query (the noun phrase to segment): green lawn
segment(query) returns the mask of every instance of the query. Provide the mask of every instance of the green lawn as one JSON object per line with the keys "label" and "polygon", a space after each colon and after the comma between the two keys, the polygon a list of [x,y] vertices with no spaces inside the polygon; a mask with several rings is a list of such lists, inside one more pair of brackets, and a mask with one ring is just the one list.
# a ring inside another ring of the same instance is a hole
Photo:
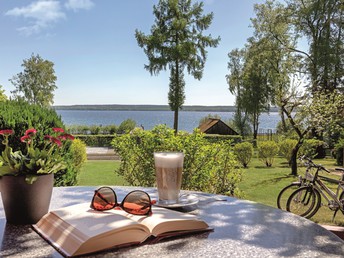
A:
{"label": "green lawn", "polygon": [[[290,169],[284,159],[276,158],[272,168],[265,167],[262,162],[257,159],[253,159],[248,168],[244,170],[244,174],[242,182],[239,185],[240,190],[244,191],[244,198],[250,200],[268,205],[273,207],[277,207],[276,201],[279,191],[285,186],[294,181],[297,181],[297,177],[290,175]],[[317,223],[328,224],[344,225],[344,217],[342,213],[338,212],[334,223],[332,223],[332,218],[333,212],[326,207],[321,207],[315,216],[311,219]],[[332,168],[336,167],[334,159],[322,159],[313,161],[317,164],[321,164],[328,168]],[[335,192],[337,185],[331,184],[325,182],[325,184],[331,188]],[[298,171],[299,174],[303,176],[305,172],[305,168],[301,167]],[[330,174],[331,178],[339,179],[339,176]],[[329,176],[326,172],[322,172],[321,175],[325,176]],[[323,204],[326,200],[322,197]]]}
{"label": "green lawn", "polygon": [[[276,203],[277,195],[282,188],[294,181],[297,181],[297,177],[291,176],[289,167],[285,160],[280,158],[276,158],[272,168],[267,168],[262,162],[255,158],[252,161],[247,169],[243,169],[244,173],[242,182],[239,184],[239,188],[244,192],[244,198],[253,201],[265,204],[273,207],[277,207]],[[115,173],[115,169],[119,167],[119,161],[107,160],[109,161],[97,161],[93,160],[86,162],[79,176],[79,181],[78,185],[84,186],[115,185],[129,185],[126,181]],[[333,212],[323,206],[312,219],[315,222],[323,224],[333,224],[331,221]],[[320,160],[314,160],[315,163],[320,163],[328,168],[335,168],[335,160],[331,159],[322,159]],[[344,218],[343,214],[338,212],[334,224],[344,226]],[[304,175],[305,168],[299,168],[299,174]],[[339,179],[339,175],[330,175],[334,178]],[[332,185],[332,189],[336,189],[336,185]]]}
{"label": "green lawn", "polygon": [[128,185],[128,183],[121,177],[116,174],[115,170],[119,167],[120,163],[119,161],[107,160],[93,160],[91,161],[87,161],[84,165],[80,173],[78,185],[82,186],[86,186],[115,185]]}

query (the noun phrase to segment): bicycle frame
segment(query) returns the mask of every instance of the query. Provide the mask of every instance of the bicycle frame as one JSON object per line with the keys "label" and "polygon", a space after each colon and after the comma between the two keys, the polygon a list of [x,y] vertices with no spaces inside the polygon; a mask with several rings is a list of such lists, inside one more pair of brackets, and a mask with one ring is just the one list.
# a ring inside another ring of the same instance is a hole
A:
{"label": "bicycle frame", "polygon": [[[344,204],[340,202],[339,198],[340,194],[344,191],[344,174],[342,174],[341,178],[342,179],[338,181],[338,186],[336,192],[337,193],[335,193],[324,184],[319,177],[318,173],[321,168],[322,167],[317,167],[317,170],[314,176],[308,171],[306,171],[307,176],[309,177],[313,176],[313,180],[311,182],[312,186],[316,189],[317,189],[320,194],[325,198],[328,203],[329,204],[325,205],[331,209],[335,209],[339,208],[342,212],[344,210],[343,205]],[[333,201],[338,205],[334,207],[330,206],[333,205]],[[323,192],[325,191],[330,197],[330,198]],[[325,177],[321,177],[325,180],[328,179]],[[338,180],[333,180],[336,181]]]}

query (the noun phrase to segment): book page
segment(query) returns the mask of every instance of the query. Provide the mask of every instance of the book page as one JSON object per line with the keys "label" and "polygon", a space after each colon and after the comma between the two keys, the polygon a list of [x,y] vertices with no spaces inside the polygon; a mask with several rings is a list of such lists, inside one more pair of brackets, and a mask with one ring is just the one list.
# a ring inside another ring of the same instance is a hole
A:
{"label": "book page", "polygon": [[126,212],[119,210],[112,210],[100,212],[89,208],[89,204],[79,204],[52,211],[45,215],[37,224],[33,225],[34,229],[49,242],[59,250],[68,256],[76,254],[88,253],[129,243],[141,243],[151,235],[146,226],[138,223],[133,220],[129,219],[125,216]]}
{"label": "book page", "polygon": [[167,209],[153,206],[152,209],[152,215],[148,216],[144,216],[126,215],[127,217],[140,223],[146,226],[150,231],[153,236],[157,236],[166,233],[176,231],[196,231],[208,229],[209,227],[204,221],[200,220],[197,216]]}
{"label": "book page", "polygon": [[73,227],[76,228],[89,238],[111,231],[112,233],[126,228],[131,227],[141,228],[149,233],[142,225],[138,225],[134,220],[129,219],[125,216],[127,213],[121,210],[96,211],[90,208],[89,209],[89,204],[80,204],[78,205],[70,206],[66,208],[59,209],[51,212],[69,224]]}

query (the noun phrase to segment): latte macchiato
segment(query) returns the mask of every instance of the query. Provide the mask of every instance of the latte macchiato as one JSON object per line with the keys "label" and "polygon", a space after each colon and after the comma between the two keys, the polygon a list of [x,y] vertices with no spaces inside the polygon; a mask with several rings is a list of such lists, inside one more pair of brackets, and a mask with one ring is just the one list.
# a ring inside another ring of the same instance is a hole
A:
{"label": "latte macchiato", "polygon": [[182,153],[170,152],[163,152],[159,153],[154,153],[155,165],[156,179],[158,192],[159,202],[170,204],[176,203],[178,202],[182,179],[183,164],[184,154]]}

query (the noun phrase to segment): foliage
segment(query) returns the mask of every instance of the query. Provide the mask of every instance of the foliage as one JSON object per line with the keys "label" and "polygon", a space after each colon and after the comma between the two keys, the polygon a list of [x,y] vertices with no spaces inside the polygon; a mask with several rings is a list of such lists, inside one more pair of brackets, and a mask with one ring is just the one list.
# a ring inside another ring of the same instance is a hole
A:
{"label": "foliage", "polygon": [[231,145],[238,143],[242,141],[242,137],[239,135],[226,135],[210,134],[206,134],[202,136],[209,142],[210,143],[230,142]]}
{"label": "foliage", "polygon": [[280,121],[277,123],[276,130],[276,134],[277,134],[285,138],[293,139],[297,139],[297,135],[290,123],[289,120],[285,120],[284,122]]}
{"label": "foliage", "polygon": [[264,162],[267,167],[271,167],[274,161],[275,156],[278,154],[279,148],[277,143],[273,141],[263,141],[265,142],[260,142],[258,146],[258,158],[262,161]]}
{"label": "foliage", "polygon": [[[42,59],[38,54],[36,55],[32,54],[30,58],[23,61],[22,67],[24,67],[24,71],[19,73],[13,77],[10,81],[14,85],[16,89],[12,92],[15,98],[22,98],[31,104],[38,104],[47,107],[53,104],[54,90],[58,88],[55,84],[57,79],[53,66],[55,65],[50,61]],[[22,96],[19,94],[23,94]]]}
{"label": "foliage", "polygon": [[344,18],[343,11],[343,0],[323,0],[313,1],[291,0],[286,7],[291,10],[292,14],[290,21],[295,29],[296,36],[304,36],[309,43],[309,48],[307,52],[297,51],[302,54],[304,58],[304,72],[308,73],[310,80],[308,87],[312,95],[318,91],[332,91],[341,88],[343,84],[344,68],[343,63],[344,57],[343,40],[344,42],[343,25]]}
{"label": "foliage", "polygon": [[319,155],[318,151],[319,147],[323,146],[324,144],[324,142],[320,140],[314,139],[305,139],[300,149],[298,154],[299,156],[306,155],[307,157],[314,158],[318,156]]}
{"label": "foliage", "polygon": [[8,100],[7,99],[7,96],[3,93],[6,92],[2,89],[2,85],[0,85],[0,102]]}
{"label": "foliage", "polygon": [[213,39],[211,35],[207,36],[202,35],[203,31],[208,29],[212,21],[213,17],[213,13],[203,15],[203,3],[195,3],[192,5],[190,0],[159,0],[158,4],[153,6],[153,11],[155,18],[155,23],[151,29],[151,35],[146,35],[136,29],[135,34],[138,44],[144,51],[150,63],[144,67],[152,74],[156,75],[162,70],[170,69],[170,89],[168,95],[169,104],[172,111],[174,111],[174,128],[177,134],[178,126],[178,113],[184,102],[185,98],[184,87],[185,87],[184,74],[184,69],[196,79],[201,80],[207,55],[206,47],[215,47],[218,45],[220,38]]}
{"label": "foliage", "polygon": [[113,134],[118,132],[118,126],[116,125],[104,125],[106,126],[100,125],[70,125],[72,126],[67,126],[68,133],[69,132],[75,134],[81,134],[86,135],[90,134],[97,135],[109,135],[107,134],[113,135]]}
{"label": "foliage", "polygon": [[279,151],[280,155],[284,157],[289,163],[290,164],[294,147],[297,145],[297,140],[291,139],[284,139],[283,141],[279,142]]}
{"label": "foliage", "polygon": [[312,101],[309,105],[305,106],[304,113],[310,114],[309,118],[309,122],[313,125],[317,132],[317,133],[322,134],[322,133],[332,135],[330,134],[339,133],[343,131],[344,125],[344,118],[343,114],[344,110],[344,95],[341,91],[335,90],[332,92],[318,92],[313,95]]}
{"label": "foliage", "polygon": [[[248,40],[248,44],[241,52],[234,50],[230,53],[230,78],[227,78],[230,85],[230,90],[236,90],[237,99],[244,98],[241,90],[238,94],[238,84],[240,89],[245,88],[245,81],[256,75],[264,75],[260,77],[268,90],[267,104],[277,104],[281,109],[282,131],[286,132],[288,122],[296,135],[287,135],[298,140],[292,154],[291,163],[292,174],[297,175],[297,164],[296,160],[298,151],[307,135],[311,133],[320,139],[326,134],[331,135],[333,131],[334,125],[343,127],[343,93],[342,95],[344,69],[343,62],[344,51],[342,43],[344,39],[343,28],[343,9],[341,0],[334,0],[328,1],[324,0],[314,1],[293,0],[282,2],[273,0],[269,0],[264,3],[255,5],[256,17],[251,20],[254,28],[254,36]],[[305,94],[296,94],[292,87],[302,83],[307,86]],[[309,50],[298,49],[299,39],[309,41]],[[250,77],[245,77],[245,66],[248,61],[255,65],[249,72]],[[244,101],[248,106],[255,102]],[[257,80],[258,88],[261,80]],[[302,76],[297,76],[300,71]]]}
{"label": "foliage", "polygon": [[86,144],[79,139],[75,139],[72,143],[70,148],[71,158],[72,156],[73,163],[77,168],[81,168],[81,167],[87,159],[86,148]]}
{"label": "foliage", "polygon": [[229,125],[232,128],[237,132],[244,138],[252,134],[252,129],[250,126],[247,112],[241,112],[241,111],[238,107],[235,112],[234,116],[232,120],[230,120]]}
{"label": "foliage", "polygon": [[342,166],[344,165],[343,152],[344,154],[344,139],[340,139],[336,145],[335,146],[334,155],[336,159],[337,165]]}
{"label": "foliage", "polygon": [[[24,135],[27,128],[36,128],[38,136],[37,139],[42,139],[39,144],[40,148],[44,146],[43,136],[49,133],[50,128],[63,128],[64,126],[61,119],[57,114],[55,110],[49,108],[45,108],[38,105],[30,104],[24,101],[18,100],[9,100],[11,101],[0,102],[0,129],[11,128],[15,133],[16,137],[11,137],[9,140],[10,144],[14,150],[21,150],[23,153],[25,150],[25,146],[20,140],[20,135]],[[4,146],[0,144],[0,152],[4,150]]]}
{"label": "foliage", "polygon": [[228,54],[230,60],[227,67],[230,69],[230,73],[226,76],[230,92],[236,95],[237,114],[236,121],[241,131],[243,131],[246,123],[246,119],[249,119],[253,127],[254,139],[257,139],[259,121],[259,117],[262,112],[268,111],[270,102],[270,95],[273,90],[267,79],[267,73],[263,65],[264,61],[262,56],[258,53],[262,53],[262,49],[261,42],[257,42],[252,39],[251,38],[245,48],[241,50],[235,49]]}
{"label": "foliage", "polygon": [[84,142],[87,146],[96,147],[110,147],[111,145],[111,141],[113,140],[114,136],[115,135],[75,135],[76,138],[79,139]]}
{"label": "foliage", "polygon": [[64,142],[70,140],[74,140],[73,135],[65,134],[63,128],[53,128],[53,136],[49,135],[45,135],[44,138],[45,143],[43,148],[38,147],[35,141],[37,131],[33,128],[26,130],[25,135],[20,138],[21,142],[25,143],[26,147],[26,152],[22,154],[21,150],[13,152],[12,147],[10,147],[8,139],[10,135],[14,134],[14,131],[10,129],[0,130],[0,134],[5,138],[2,142],[5,146],[5,150],[1,153],[0,160],[2,161],[2,165],[0,168],[0,176],[7,175],[25,175],[27,183],[31,184],[36,180],[38,175],[56,173],[66,168],[66,164],[61,154],[63,153]]}
{"label": "foliage", "polygon": [[234,146],[234,153],[236,156],[238,161],[246,168],[248,164],[251,160],[254,151],[253,146],[251,143],[247,142],[241,142],[243,143],[239,143]]}
{"label": "foliage", "polygon": [[58,172],[55,176],[55,186],[72,186],[77,184],[78,182],[78,177],[83,165],[87,159],[86,149],[86,145],[82,141],[78,139],[74,139],[74,140],[70,146],[68,152],[65,152],[64,156],[67,166],[65,170]]}
{"label": "foliage", "polygon": [[182,189],[205,191],[214,193],[233,194],[238,192],[237,185],[241,178],[241,171],[235,168],[237,163],[229,143],[223,142],[212,144],[205,140],[203,134],[196,130],[191,134],[180,132],[176,136],[173,130],[168,128],[164,125],[155,126],[151,131],[145,131],[136,129],[130,134],[118,135],[114,138],[113,143],[115,150],[121,157],[121,165],[118,171],[130,185],[151,186],[155,185],[155,177],[153,153],[159,151],[181,151],[185,154],[182,185]]}
{"label": "foliage", "polygon": [[[8,140],[14,151],[22,150],[20,152],[25,153],[27,146],[20,141],[20,136],[25,134],[25,128],[34,128],[37,130],[36,137],[37,148],[43,148],[45,143],[43,139],[45,135],[49,134],[52,128],[65,128],[60,117],[59,117],[54,109],[42,107],[38,105],[27,103],[29,102],[18,100],[9,100],[4,102],[0,102],[0,129],[12,128],[15,134]],[[56,186],[71,185],[75,184],[74,177],[75,179],[78,172],[75,168],[74,164],[70,161],[71,157],[69,148],[71,144],[65,141],[65,143],[62,156],[67,164],[67,168],[59,172],[54,175]],[[0,144],[0,154],[5,148],[5,146]],[[68,174],[68,178],[62,175]]]}
{"label": "foliage", "polygon": [[117,133],[121,134],[122,133],[128,133],[133,130],[136,126],[136,122],[135,121],[131,119],[126,119],[128,120],[125,120],[119,125]]}

